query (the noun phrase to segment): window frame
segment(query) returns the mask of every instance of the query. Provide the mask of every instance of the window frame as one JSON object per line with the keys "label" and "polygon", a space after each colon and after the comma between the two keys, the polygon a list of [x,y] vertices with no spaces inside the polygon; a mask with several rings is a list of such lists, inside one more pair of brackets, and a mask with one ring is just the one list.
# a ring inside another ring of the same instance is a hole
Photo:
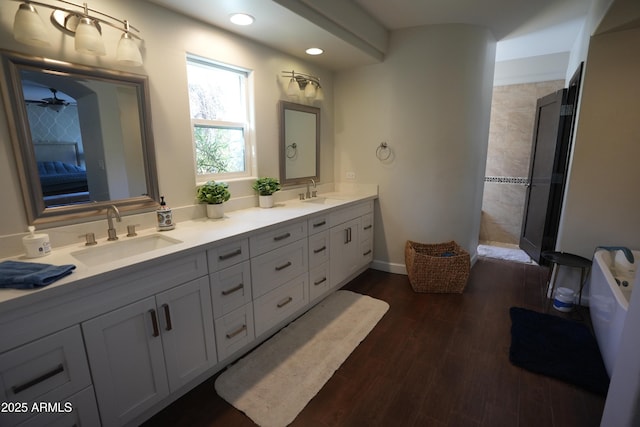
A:
{"label": "window frame", "polygon": [[[241,82],[241,95],[244,106],[244,122],[237,122],[221,120],[197,119],[192,118],[189,111],[194,170],[197,185],[211,180],[224,181],[249,178],[253,177],[256,163],[252,121],[253,117],[253,97],[249,95],[253,89],[253,75],[252,70],[227,64],[194,54],[187,54],[185,65],[194,64],[234,73],[242,77]],[[195,131],[197,127],[205,128],[242,130],[244,139],[244,171],[238,172],[231,172],[199,174],[197,170],[197,156],[195,136]],[[187,71],[187,87],[189,83]]]}

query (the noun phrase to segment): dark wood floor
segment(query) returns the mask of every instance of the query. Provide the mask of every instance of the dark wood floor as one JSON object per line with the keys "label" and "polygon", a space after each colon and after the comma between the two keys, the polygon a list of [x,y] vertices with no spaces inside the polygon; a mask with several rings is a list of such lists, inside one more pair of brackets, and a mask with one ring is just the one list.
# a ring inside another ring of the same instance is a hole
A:
{"label": "dark wood floor", "polygon": [[[406,276],[369,270],[344,288],[387,301],[391,308],[373,330],[298,416],[291,426],[458,426],[515,427],[534,426],[579,427],[599,426],[604,404],[603,398],[556,380],[531,373],[510,364],[508,357],[511,324],[508,310],[512,305],[542,311],[542,290],[548,271],[542,267],[481,258],[473,267],[468,285],[463,294],[416,294],[411,289]],[[218,396],[214,389],[215,377],[207,381],[151,419],[144,426],[254,426],[253,422]]]}

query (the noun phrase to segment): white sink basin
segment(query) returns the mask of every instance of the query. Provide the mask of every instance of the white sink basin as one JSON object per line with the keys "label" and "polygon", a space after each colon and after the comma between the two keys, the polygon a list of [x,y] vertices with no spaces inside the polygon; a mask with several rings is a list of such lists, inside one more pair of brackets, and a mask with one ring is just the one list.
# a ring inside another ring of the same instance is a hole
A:
{"label": "white sink basin", "polygon": [[315,197],[306,199],[302,202],[307,203],[309,203],[327,205],[337,204],[341,202],[341,200],[333,198],[324,197],[320,196],[321,197]]}
{"label": "white sink basin", "polygon": [[176,244],[182,243],[182,241],[158,234],[150,235],[136,238],[103,243],[102,245],[91,247],[70,253],[71,255],[79,261],[88,266],[95,266],[107,263],[143,253],[145,253]]}

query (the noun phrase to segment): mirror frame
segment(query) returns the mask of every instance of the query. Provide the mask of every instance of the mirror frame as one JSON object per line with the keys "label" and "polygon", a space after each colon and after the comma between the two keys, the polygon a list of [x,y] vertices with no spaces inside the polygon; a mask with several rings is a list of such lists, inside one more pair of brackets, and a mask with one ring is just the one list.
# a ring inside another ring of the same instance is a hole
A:
{"label": "mirror frame", "polygon": [[[33,225],[74,220],[95,220],[109,205],[116,205],[121,212],[155,210],[159,204],[159,196],[154,145],[150,112],[149,85],[147,76],[119,71],[92,67],[41,57],[30,56],[0,49],[2,78],[0,84],[2,89],[8,127],[13,147],[28,223]],[[143,158],[147,191],[147,195],[124,199],[104,201],[82,204],[51,207],[45,206],[35,155],[22,87],[20,70],[29,70],[122,84],[136,86],[138,94],[138,102]]]}
{"label": "mirror frame", "polygon": [[[311,179],[319,182],[320,176],[320,127],[321,123],[320,118],[320,108],[284,101],[280,101],[280,142],[279,146],[280,156],[280,181],[282,185],[292,185],[306,183]],[[315,174],[308,176],[286,179],[286,140],[285,129],[286,131],[285,114],[285,110],[290,110],[315,114],[316,118],[316,134],[315,139],[316,151]]]}

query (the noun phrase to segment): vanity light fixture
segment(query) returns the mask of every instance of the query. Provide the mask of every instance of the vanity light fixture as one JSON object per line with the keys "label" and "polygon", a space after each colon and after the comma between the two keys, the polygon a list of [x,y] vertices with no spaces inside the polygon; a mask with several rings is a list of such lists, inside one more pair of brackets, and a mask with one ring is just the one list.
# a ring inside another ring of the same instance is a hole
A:
{"label": "vanity light fixture", "polygon": [[318,77],[302,73],[298,73],[292,70],[293,71],[282,71],[284,77],[290,78],[287,88],[287,94],[292,97],[303,95],[306,98],[310,100],[316,100],[320,101],[323,100],[323,91]]}
{"label": "vanity light fixture", "polygon": [[[123,32],[122,36],[117,46],[116,59],[120,63],[131,66],[142,66],[143,62],[139,47],[134,39],[143,40],[131,31],[140,32],[137,28],[131,26],[127,20],[121,20],[110,15],[88,7],[86,2],[81,5],[65,0],[51,0],[63,4],[63,6],[47,4],[39,1],[23,0],[14,0],[21,2],[15,17],[13,30],[15,39],[24,44],[41,47],[51,46],[47,28],[34,6],[35,5],[53,9],[51,20],[55,27],[75,38],[75,47],[76,51],[97,56],[102,56],[106,54],[102,33],[101,23]],[[71,5],[74,9],[67,7]]]}

